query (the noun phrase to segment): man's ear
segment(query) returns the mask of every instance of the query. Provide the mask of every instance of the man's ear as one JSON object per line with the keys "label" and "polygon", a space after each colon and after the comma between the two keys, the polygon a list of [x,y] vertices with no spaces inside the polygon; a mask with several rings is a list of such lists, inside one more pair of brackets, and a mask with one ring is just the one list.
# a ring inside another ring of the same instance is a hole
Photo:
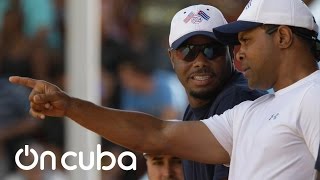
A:
{"label": "man's ear", "polygon": [[277,39],[278,43],[280,48],[287,48],[291,46],[293,42],[293,38],[294,36],[292,30],[291,31],[290,27],[286,26],[281,26],[278,28],[279,36]]}
{"label": "man's ear", "polygon": [[173,58],[174,58],[172,53],[169,49],[168,51],[168,56],[169,56],[172,67],[174,70],[174,65]]}

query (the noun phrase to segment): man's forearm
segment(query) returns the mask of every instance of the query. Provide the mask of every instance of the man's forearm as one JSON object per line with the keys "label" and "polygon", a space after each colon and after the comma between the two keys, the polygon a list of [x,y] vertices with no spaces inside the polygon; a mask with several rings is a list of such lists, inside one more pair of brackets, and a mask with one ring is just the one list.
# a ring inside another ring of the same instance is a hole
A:
{"label": "man's forearm", "polygon": [[104,107],[98,106],[90,102],[81,100],[76,98],[72,98],[71,101],[70,106],[67,110],[66,115],[67,116],[84,127],[89,129],[97,133],[107,139],[121,145],[133,150],[139,151],[146,150],[151,152],[158,151],[165,147],[159,147],[159,145],[167,143],[159,143],[159,141],[164,140],[163,136],[160,132],[164,122],[152,116],[143,113],[123,111]]}

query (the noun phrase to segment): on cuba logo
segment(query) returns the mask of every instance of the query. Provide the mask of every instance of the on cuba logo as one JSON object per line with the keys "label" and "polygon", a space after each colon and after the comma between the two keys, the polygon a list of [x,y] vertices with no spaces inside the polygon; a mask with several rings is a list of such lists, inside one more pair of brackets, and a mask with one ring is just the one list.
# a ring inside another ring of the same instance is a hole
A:
{"label": "on cuba logo", "polygon": [[[136,170],[136,158],[135,154],[129,151],[122,152],[117,160],[113,153],[106,151],[101,152],[101,146],[102,145],[98,144],[96,154],[92,150],[89,154],[89,165],[84,165],[84,154],[81,150],[79,153],[69,151],[63,154],[61,158],[61,165],[67,170],[75,170],[79,168],[83,170],[89,170],[93,169],[95,164],[96,159],[96,166],[97,170],[110,170],[118,163],[119,167],[123,170]],[[56,169],[56,157],[54,153],[50,151],[45,151],[39,156],[37,152],[33,148],[29,149],[29,145],[25,145],[25,147],[23,150],[22,148],[18,150],[15,156],[15,160],[16,164],[20,169],[25,170],[30,170],[36,167],[40,160],[40,169],[44,171],[45,157],[51,157],[51,169],[54,170]],[[32,163],[28,165],[23,165],[20,160],[20,157],[23,152],[26,157],[32,155],[34,159]],[[73,165],[67,164],[67,158],[71,156],[74,157],[79,157],[79,165]],[[107,166],[102,166],[101,163],[103,157],[108,157],[111,159],[111,163]],[[130,165],[127,166],[123,164],[123,157],[130,157],[132,161]]]}

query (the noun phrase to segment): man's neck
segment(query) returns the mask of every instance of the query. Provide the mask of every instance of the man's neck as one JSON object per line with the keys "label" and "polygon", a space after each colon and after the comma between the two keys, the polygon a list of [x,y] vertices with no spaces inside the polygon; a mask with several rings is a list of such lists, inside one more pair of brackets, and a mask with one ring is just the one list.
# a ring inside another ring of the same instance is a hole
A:
{"label": "man's neck", "polygon": [[212,101],[212,99],[209,99],[209,98],[205,100],[197,98],[196,98],[189,96],[188,97],[189,103],[191,108],[196,109],[194,108],[199,108],[203,107]]}
{"label": "man's neck", "polygon": [[[289,86],[302,79],[308,76],[319,69],[317,64],[314,60],[306,63],[301,64],[301,62],[300,62],[295,61],[280,65],[283,67],[279,68],[280,71],[278,75],[278,79],[274,85],[273,88],[276,92],[277,91],[284,88]],[[301,59],[296,59],[299,60],[301,61]],[[296,62],[298,63],[293,63]]]}

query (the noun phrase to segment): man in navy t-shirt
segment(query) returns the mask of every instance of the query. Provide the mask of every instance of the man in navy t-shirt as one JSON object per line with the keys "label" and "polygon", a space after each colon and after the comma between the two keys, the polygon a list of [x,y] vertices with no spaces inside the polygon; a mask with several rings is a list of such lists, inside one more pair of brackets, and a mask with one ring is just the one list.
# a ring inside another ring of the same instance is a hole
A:
{"label": "man in navy t-shirt", "polygon": [[[217,8],[206,5],[194,5],[181,10],[173,17],[171,24],[171,29],[169,37],[170,50],[169,51],[170,58],[175,71],[180,81],[184,87],[188,96],[189,104],[185,112],[183,119],[185,121],[190,121],[208,118],[215,114],[222,114],[225,110],[229,109],[242,102],[248,100],[253,100],[266,93],[249,89],[246,81],[243,75],[234,68],[232,56],[232,48],[223,45],[216,40],[212,32],[212,28],[222,25],[227,23],[222,14]],[[219,180],[228,179],[228,167],[221,165],[217,165],[205,164],[192,161],[184,160],[183,165],[184,174],[186,180]]]}

